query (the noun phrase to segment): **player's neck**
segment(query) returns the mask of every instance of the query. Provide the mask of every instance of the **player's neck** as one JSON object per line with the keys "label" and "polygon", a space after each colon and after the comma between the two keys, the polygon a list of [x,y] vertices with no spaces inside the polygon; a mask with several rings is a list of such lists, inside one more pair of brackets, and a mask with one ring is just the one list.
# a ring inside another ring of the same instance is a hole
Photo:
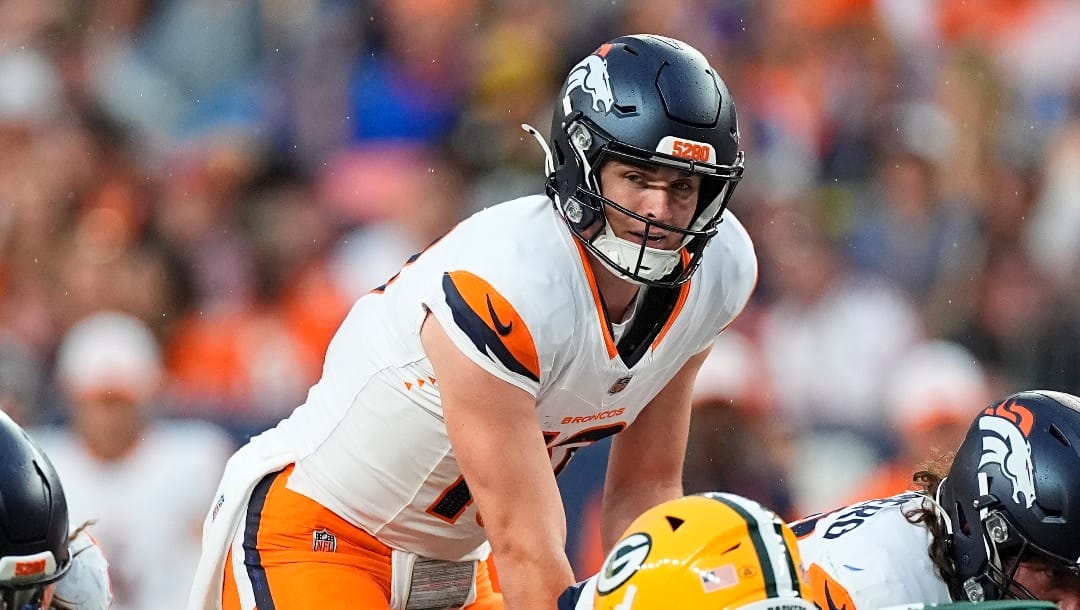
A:
{"label": "player's neck", "polygon": [[594,260],[593,267],[598,289],[602,296],[608,318],[613,323],[621,322],[625,317],[639,291],[641,286],[615,274],[605,266]]}

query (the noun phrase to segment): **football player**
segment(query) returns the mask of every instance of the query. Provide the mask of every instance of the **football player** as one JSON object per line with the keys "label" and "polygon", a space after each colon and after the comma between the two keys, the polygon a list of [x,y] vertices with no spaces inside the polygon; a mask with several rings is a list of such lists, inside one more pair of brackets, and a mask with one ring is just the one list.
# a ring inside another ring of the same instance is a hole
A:
{"label": "football player", "polygon": [[815,606],[802,595],[808,591],[794,534],[774,512],[747,498],[730,493],[704,493],[668,501],[648,510],[633,522],[608,556],[598,574],[568,589],[559,599],[559,610],[645,610],[692,609],[741,610],[760,609],[815,610]]}
{"label": "football player", "polygon": [[106,610],[112,603],[105,557],[83,526],[70,535],[66,500],[61,483],[47,457],[21,428],[6,413],[0,412],[0,466],[5,472],[0,478],[0,610]]}
{"label": "football player", "polygon": [[492,589],[485,559],[492,552],[508,608],[551,608],[574,577],[566,555],[566,518],[555,479],[577,449],[614,435],[603,500],[602,526],[608,547],[644,509],[682,495],[681,480],[694,377],[713,340],[744,309],[756,282],[757,266],[751,239],[726,206],[744,168],[734,104],[723,81],[701,53],[684,42],[652,35],[633,35],[606,42],[572,68],[556,100],[550,139],[537,138],[546,150],[547,192],[495,205],[471,216],[406,264],[394,278],[357,301],[328,348],[322,377],[295,413],[239,450],[229,463],[204,527],[203,550],[190,609],[501,608],[503,598]]}
{"label": "football player", "polygon": [[1057,610],[1058,606],[1051,602],[1032,600],[1016,600],[1010,599],[979,602],[955,602],[939,604],[926,604],[920,603],[882,608],[878,610]]}
{"label": "football player", "polygon": [[908,604],[942,604],[954,601],[979,602],[1008,599],[1043,600],[1067,610],[1080,609],[1080,397],[1054,391],[1023,391],[988,406],[977,415],[947,470],[939,473],[932,469],[915,473],[923,491],[863,502],[797,522],[792,526],[799,538],[814,599],[822,609],[866,610]]}

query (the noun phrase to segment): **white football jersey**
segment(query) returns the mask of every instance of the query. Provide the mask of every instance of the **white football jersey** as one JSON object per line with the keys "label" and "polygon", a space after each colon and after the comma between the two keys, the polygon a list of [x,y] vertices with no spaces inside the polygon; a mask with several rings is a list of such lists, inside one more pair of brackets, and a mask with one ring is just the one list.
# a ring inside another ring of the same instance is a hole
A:
{"label": "white football jersey", "polygon": [[937,573],[928,552],[931,536],[926,528],[908,521],[904,514],[932,504],[931,500],[920,494],[907,493],[891,497],[863,502],[794,523],[792,527],[798,537],[801,556],[806,567],[815,603],[823,610],[870,610],[913,603],[938,604],[952,601],[947,586]]}
{"label": "white football jersey", "polygon": [[56,584],[51,610],[109,610],[112,602],[111,585],[108,572],[108,563],[101,549],[87,532],[83,529],[69,543],[69,551],[72,557],[72,563],[68,571]]}
{"label": "white football jersey", "polygon": [[[635,318],[660,320],[653,328],[626,329],[619,345],[628,354],[624,361],[612,336],[585,251],[572,236],[546,196],[530,196],[492,207],[471,216],[406,264],[387,284],[358,299],[329,346],[321,380],[310,390],[307,400],[273,430],[250,441],[256,454],[290,454],[297,462],[288,487],[313,499],[394,548],[444,560],[476,559],[486,555],[486,537],[449,441],[443,419],[438,380],[420,342],[421,325],[429,313],[436,318],[459,349],[483,369],[537,397],[536,411],[556,472],[566,465],[574,451],[624,429],[691,356],[704,350],[746,305],[756,282],[757,264],[751,241],[737,219],[728,211],[694,278],[661,301],[662,290],[652,289],[638,306]],[[649,308],[666,306],[672,313],[649,316]]]}

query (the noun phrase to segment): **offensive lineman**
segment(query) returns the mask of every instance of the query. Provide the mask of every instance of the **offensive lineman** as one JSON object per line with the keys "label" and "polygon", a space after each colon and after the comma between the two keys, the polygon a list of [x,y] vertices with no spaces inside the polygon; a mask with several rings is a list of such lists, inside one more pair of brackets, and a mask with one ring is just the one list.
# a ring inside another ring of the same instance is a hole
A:
{"label": "offensive lineman", "polygon": [[[682,42],[649,34],[615,38],[572,68],[557,99],[549,142],[537,137],[547,154],[547,194],[521,198],[476,213],[408,262],[397,276],[357,301],[328,348],[322,377],[295,413],[239,450],[229,463],[204,527],[203,548],[189,609],[502,608],[550,608],[574,579],[565,551],[566,524],[555,477],[577,449],[615,434],[605,486],[602,530],[609,548],[632,520],[651,506],[679,497],[693,379],[714,338],[744,308],[756,282],[757,266],[751,241],[737,219],[725,208],[744,167],[734,105],[723,82],[699,51]],[[484,559],[493,551],[503,595],[493,592]]]}
{"label": "offensive lineman", "polygon": [[0,479],[0,608],[7,610],[107,610],[112,602],[106,559],[85,528],[81,527],[69,534],[68,507],[61,482],[48,458],[22,428],[0,410],[0,467],[4,471]]}
{"label": "offensive lineman", "polygon": [[946,604],[952,601],[979,602],[1013,599],[1050,601],[1064,610],[1080,610],[1080,397],[1054,391],[1023,391],[988,406],[975,417],[947,472],[940,475],[928,470],[916,474],[925,490],[859,503],[792,524],[807,568],[813,600],[824,610],[868,610],[912,604]]}

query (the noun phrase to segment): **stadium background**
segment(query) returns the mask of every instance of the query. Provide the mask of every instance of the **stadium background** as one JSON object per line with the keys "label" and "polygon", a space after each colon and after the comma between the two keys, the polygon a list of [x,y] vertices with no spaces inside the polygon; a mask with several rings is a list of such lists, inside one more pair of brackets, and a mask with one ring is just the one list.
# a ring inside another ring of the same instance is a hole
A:
{"label": "stadium background", "polygon": [[[148,324],[161,348],[167,383],[147,413],[158,420],[209,420],[238,443],[290,412],[316,378],[326,343],[352,300],[387,279],[405,259],[470,211],[541,189],[541,152],[518,126],[526,121],[548,132],[551,101],[571,63],[613,35],[647,31],[682,38],[704,51],[727,82],[737,104],[748,169],[731,206],[755,239],[761,268],[758,290],[702,376],[701,407],[687,474],[692,487],[747,492],[791,517],[828,508],[874,486],[883,472],[911,470],[905,445],[951,415],[964,419],[985,399],[1031,386],[1080,392],[1080,41],[1080,5],[1066,0],[614,0],[369,0],[230,0],[7,0],[0,3],[0,403],[29,426],[66,426],[72,405],[55,378],[58,347],[72,324],[101,309],[125,312]],[[563,480],[575,566],[584,576],[596,562],[592,516],[604,459],[602,446],[580,452]]]}

